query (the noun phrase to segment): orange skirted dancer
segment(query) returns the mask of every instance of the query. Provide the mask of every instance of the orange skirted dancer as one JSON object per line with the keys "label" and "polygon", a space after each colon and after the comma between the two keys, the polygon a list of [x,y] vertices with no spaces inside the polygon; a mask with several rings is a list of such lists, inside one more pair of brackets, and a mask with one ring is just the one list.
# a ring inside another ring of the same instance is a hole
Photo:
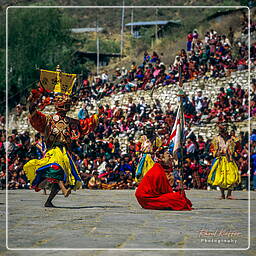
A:
{"label": "orange skirted dancer", "polygon": [[178,211],[187,210],[192,210],[192,204],[190,200],[186,196],[184,191],[174,192],[168,181],[165,171],[170,169],[170,164],[171,158],[168,152],[169,151],[165,151],[160,160],[159,163],[155,163],[153,167],[149,170],[143,178],[138,187],[135,193],[136,198],[141,206],[146,209],[161,210],[165,209],[168,210],[174,210]]}

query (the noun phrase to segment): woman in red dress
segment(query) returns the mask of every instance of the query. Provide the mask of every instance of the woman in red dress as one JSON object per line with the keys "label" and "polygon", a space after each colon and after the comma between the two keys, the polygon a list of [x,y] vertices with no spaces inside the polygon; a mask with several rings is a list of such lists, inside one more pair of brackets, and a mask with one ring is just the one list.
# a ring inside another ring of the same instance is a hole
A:
{"label": "woman in red dress", "polygon": [[171,165],[171,158],[167,150],[161,156],[159,163],[155,163],[153,167],[149,170],[143,178],[138,187],[135,193],[135,195],[139,203],[143,208],[148,209],[163,210],[161,209],[181,211],[182,210],[192,210],[192,204],[190,200],[186,198],[185,191],[181,191],[175,192],[170,185],[166,175],[165,170],[169,170]]}

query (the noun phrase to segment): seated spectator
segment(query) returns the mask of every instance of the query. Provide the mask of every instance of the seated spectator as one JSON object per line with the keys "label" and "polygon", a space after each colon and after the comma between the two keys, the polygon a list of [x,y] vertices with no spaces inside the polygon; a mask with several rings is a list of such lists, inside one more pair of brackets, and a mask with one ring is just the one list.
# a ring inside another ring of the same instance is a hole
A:
{"label": "seated spectator", "polygon": [[79,120],[83,120],[89,117],[89,115],[88,111],[86,107],[86,106],[85,102],[82,107],[79,111],[78,114],[78,118]]}
{"label": "seated spectator", "polygon": [[100,189],[102,185],[100,178],[98,177],[99,175],[100,174],[96,171],[93,172],[93,177],[89,180],[88,187],[90,189]]}

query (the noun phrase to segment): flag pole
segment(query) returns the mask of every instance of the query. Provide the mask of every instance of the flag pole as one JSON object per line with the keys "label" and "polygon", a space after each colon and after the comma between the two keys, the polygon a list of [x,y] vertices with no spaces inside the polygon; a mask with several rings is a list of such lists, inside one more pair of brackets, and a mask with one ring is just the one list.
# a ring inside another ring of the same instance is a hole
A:
{"label": "flag pole", "polygon": [[183,193],[184,189],[184,183],[183,185],[184,177],[184,115],[183,100],[186,96],[185,92],[183,90],[182,76],[182,72],[181,63],[179,66],[179,90],[177,95],[180,109],[181,130],[180,142],[181,148],[181,158],[179,162],[181,169],[181,190]]}

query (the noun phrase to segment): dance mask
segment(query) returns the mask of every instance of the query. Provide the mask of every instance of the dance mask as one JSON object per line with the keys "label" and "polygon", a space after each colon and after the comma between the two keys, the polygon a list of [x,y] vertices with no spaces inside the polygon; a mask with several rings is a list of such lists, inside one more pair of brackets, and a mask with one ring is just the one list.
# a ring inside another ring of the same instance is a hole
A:
{"label": "dance mask", "polygon": [[74,102],[73,98],[75,94],[74,87],[74,86],[77,76],[76,74],[70,74],[62,72],[59,65],[56,67],[56,71],[42,70],[40,70],[40,83],[39,81],[40,90],[45,92],[49,95],[53,96],[53,101],[56,111],[61,112],[68,112]]}

